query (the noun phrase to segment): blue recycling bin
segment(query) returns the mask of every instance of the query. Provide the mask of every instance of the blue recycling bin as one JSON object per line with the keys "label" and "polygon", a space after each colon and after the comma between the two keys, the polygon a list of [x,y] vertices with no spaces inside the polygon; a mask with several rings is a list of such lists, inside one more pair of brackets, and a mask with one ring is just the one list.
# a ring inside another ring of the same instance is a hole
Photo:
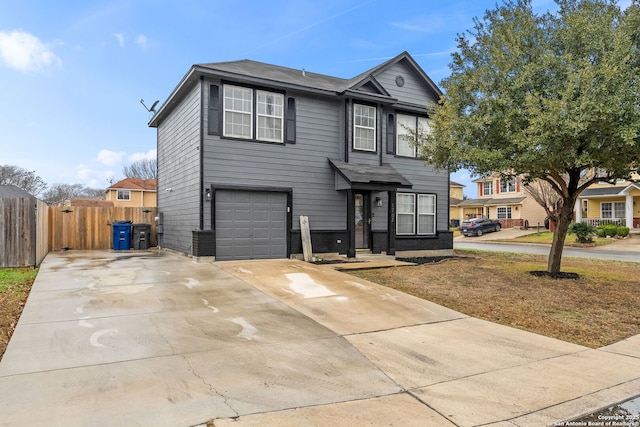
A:
{"label": "blue recycling bin", "polygon": [[112,223],[113,235],[113,250],[131,250],[131,221],[118,221]]}

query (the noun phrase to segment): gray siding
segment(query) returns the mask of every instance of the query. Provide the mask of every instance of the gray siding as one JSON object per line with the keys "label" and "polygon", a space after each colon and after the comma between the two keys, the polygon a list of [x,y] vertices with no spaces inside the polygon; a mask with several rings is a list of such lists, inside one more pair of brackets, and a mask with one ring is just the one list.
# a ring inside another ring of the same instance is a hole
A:
{"label": "gray siding", "polygon": [[[327,158],[341,158],[340,141],[343,137],[341,122],[341,112],[344,106],[340,101],[317,97],[311,97],[298,93],[286,93],[296,98],[296,144],[279,144],[225,139],[205,134],[204,153],[205,185],[242,185],[256,188],[281,187],[293,189],[293,230],[299,230],[299,215],[308,215],[312,230],[337,230],[346,228],[346,197],[344,193],[336,191],[334,173],[329,164]],[[211,221],[209,208],[205,212],[205,225],[210,227]]]}
{"label": "gray siding", "polygon": [[163,214],[164,232],[159,239],[159,244],[164,247],[191,254],[192,238],[192,231],[199,228],[199,206],[200,154],[199,150],[200,130],[200,85],[195,85],[180,103],[158,127],[158,211]]}
{"label": "gray siding", "polygon": [[[393,97],[401,101],[419,105],[426,105],[426,100],[437,101],[434,96],[424,85],[422,81],[416,76],[414,72],[406,66],[404,62],[398,62],[387,69],[382,73],[375,76],[378,81],[389,93]],[[401,87],[397,86],[395,80],[398,75],[404,76],[405,84]]]}

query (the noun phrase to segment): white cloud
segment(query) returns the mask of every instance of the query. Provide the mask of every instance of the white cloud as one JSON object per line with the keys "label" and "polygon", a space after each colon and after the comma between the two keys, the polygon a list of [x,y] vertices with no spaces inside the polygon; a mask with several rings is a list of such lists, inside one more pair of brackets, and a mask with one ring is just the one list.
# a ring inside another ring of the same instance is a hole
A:
{"label": "white cloud", "polygon": [[120,33],[114,33],[113,35],[117,40],[120,47],[124,47],[125,39],[124,35]]}
{"label": "white cloud", "polygon": [[77,167],[75,179],[80,181],[84,185],[93,188],[106,188],[109,184],[109,180],[114,178],[117,174],[111,170],[96,170],[85,164],[79,164]]}
{"label": "white cloud", "polygon": [[104,149],[100,151],[97,157],[97,161],[107,166],[113,166],[117,165],[121,163],[126,154],[125,152],[116,152]]}
{"label": "white cloud", "polygon": [[0,56],[5,63],[10,67],[23,72],[29,72],[38,71],[53,66],[61,66],[63,61],[45,44],[40,39],[29,33],[19,30],[8,32],[0,31]]}
{"label": "white cloud", "polygon": [[148,41],[147,37],[146,36],[141,34],[136,38],[135,43],[143,49],[146,49]]}
{"label": "white cloud", "polygon": [[152,149],[145,153],[135,153],[129,156],[128,159],[131,163],[136,162],[142,160],[155,160],[157,157],[157,149]]}

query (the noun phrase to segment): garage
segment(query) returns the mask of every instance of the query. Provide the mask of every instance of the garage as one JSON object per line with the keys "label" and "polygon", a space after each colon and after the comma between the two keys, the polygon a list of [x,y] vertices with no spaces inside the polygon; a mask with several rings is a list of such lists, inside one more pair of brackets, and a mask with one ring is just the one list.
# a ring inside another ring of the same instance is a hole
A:
{"label": "garage", "polygon": [[287,258],[287,193],[267,191],[217,190],[215,197],[216,260],[230,260]]}

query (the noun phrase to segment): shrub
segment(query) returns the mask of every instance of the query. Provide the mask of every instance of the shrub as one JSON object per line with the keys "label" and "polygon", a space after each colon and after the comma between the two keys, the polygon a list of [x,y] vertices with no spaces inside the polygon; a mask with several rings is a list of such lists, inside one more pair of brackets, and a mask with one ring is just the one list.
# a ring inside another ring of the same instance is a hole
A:
{"label": "shrub", "polygon": [[627,237],[629,234],[630,230],[628,227],[622,226],[618,226],[617,229],[617,235],[621,237]]}
{"label": "shrub", "polygon": [[569,230],[569,234],[576,234],[577,242],[582,243],[592,243],[593,241],[591,236],[597,232],[596,228],[586,223],[582,222],[577,223],[575,222],[570,225]]}
{"label": "shrub", "polygon": [[608,224],[604,225],[598,226],[598,231],[599,229],[598,236],[601,237],[615,237],[618,233],[618,226],[614,224]]}

